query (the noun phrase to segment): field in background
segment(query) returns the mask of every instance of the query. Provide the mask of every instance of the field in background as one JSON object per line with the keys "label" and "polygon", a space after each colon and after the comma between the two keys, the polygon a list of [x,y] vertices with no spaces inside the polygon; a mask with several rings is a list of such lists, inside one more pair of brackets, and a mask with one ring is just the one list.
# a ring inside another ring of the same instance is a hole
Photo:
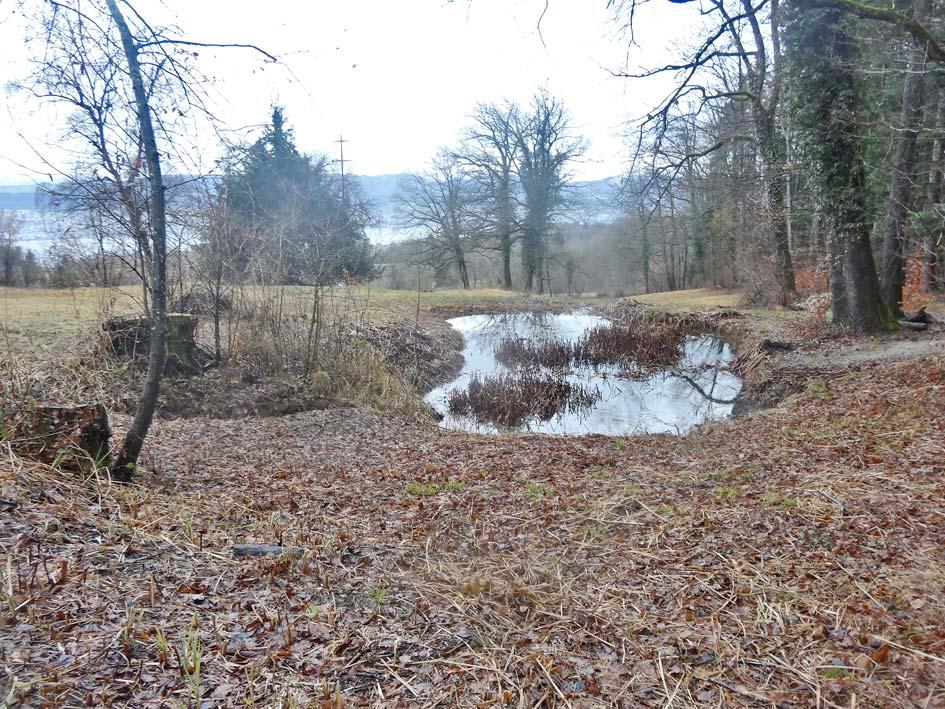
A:
{"label": "field in background", "polygon": [[123,314],[140,310],[139,289],[130,287],[124,288],[33,289],[0,287],[0,344],[4,350],[19,354],[88,332],[107,315]]}
{"label": "field in background", "polygon": [[664,292],[633,296],[634,299],[648,304],[666,307],[700,308],[733,307],[737,304],[739,297],[738,293],[730,291],[708,288]]}
{"label": "field in background", "polygon": [[[4,350],[22,354],[68,338],[92,332],[103,319],[109,316],[141,311],[140,290],[136,287],[56,289],[0,288],[0,341]],[[417,291],[383,289],[359,286],[334,288],[327,298],[336,305],[345,302],[358,311],[361,318],[370,321],[404,321],[416,316],[418,297]],[[460,306],[465,304],[490,305],[523,298],[522,294],[495,289],[477,290],[447,290],[419,293],[420,315],[437,306]],[[313,291],[305,287],[286,287],[280,290],[288,312],[307,312]],[[266,294],[275,297],[280,288],[246,288],[241,292],[250,299],[262,300]]]}
{"label": "field in background", "polygon": [[[101,321],[109,316],[139,312],[141,308],[140,288],[128,286],[112,288],[34,289],[0,287],[0,348],[9,353],[23,355],[78,336],[92,335]],[[384,289],[358,286],[334,288],[328,296],[328,302],[337,306],[344,304],[365,321],[386,322],[407,321],[417,316],[418,296],[417,291]],[[495,289],[477,290],[445,290],[419,293],[420,316],[426,315],[433,308],[473,304],[486,307],[523,299],[523,294]],[[714,289],[695,289],[635,296],[636,300],[663,307],[698,308],[732,307],[737,303],[738,294]],[[305,287],[245,288],[242,292],[248,299],[261,301],[267,296],[274,297],[281,292],[287,313],[303,313],[309,310],[313,290]],[[576,298],[572,300],[590,303],[606,302],[597,298]]]}

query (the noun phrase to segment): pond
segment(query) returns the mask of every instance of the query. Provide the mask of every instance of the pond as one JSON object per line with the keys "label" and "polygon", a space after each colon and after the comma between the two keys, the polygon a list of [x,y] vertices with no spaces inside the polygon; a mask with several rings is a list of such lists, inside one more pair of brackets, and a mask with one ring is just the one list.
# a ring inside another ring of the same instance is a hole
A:
{"label": "pond", "polygon": [[[563,314],[525,313],[474,315],[454,318],[448,321],[464,338],[464,367],[455,379],[430,391],[424,399],[443,417],[440,424],[444,428],[495,434],[501,429],[564,435],[596,434],[619,435],[665,432],[682,434],[705,421],[730,417],[734,400],[741,387],[740,379],[724,368],[734,357],[729,345],[715,335],[687,336],[680,344],[678,361],[672,365],[655,369],[613,364],[586,365],[572,362],[566,367],[554,368],[538,365],[527,370],[498,360],[495,351],[510,339],[526,343],[561,343],[573,345],[595,328],[609,325],[609,320],[588,312],[577,311]],[[580,405],[562,406],[552,414],[524,416],[511,425],[500,425],[471,413],[457,413],[450,399],[471,391],[488,377],[508,382],[522,377],[541,378],[560,387],[581,392]]]}

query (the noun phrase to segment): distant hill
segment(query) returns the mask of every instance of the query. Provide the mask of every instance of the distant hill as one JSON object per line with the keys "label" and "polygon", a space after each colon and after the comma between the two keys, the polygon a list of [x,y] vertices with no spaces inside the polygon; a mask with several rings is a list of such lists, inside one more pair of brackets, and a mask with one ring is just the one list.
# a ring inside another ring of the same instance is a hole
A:
{"label": "distant hill", "polygon": [[[573,218],[583,221],[610,220],[618,211],[615,203],[619,190],[620,178],[613,177],[596,180],[575,182],[572,187]],[[401,181],[409,176],[408,172],[373,176],[357,175],[352,176],[360,185],[363,196],[375,209],[384,222],[390,223],[394,209],[394,199]]]}
{"label": "distant hill", "polygon": [[364,197],[370,202],[379,205],[391,203],[401,180],[408,176],[405,172],[400,174],[370,175],[354,175],[353,177],[360,186]]}
{"label": "distant hill", "polygon": [[36,199],[36,187],[33,185],[0,185],[0,210],[33,210],[37,208]]}
{"label": "distant hill", "polygon": [[[370,239],[376,243],[388,243],[405,238],[406,234],[395,228],[395,198],[400,182],[410,175],[404,173],[378,175],[353,175],[352,179],[358,182],[362,194],[378,218],[378,225],[368,230]],[[598,180],[577,182],[572,185],[568,213],[569,219],[582,224],[611,221],[620,213],[615,201],[620,181],[615,177]],[[31,184],[22,185],[0,185],[0,210],[36,211],[41,208],[42,200],[38,198],[36,186]],[[35,228],[31,228],[37,241],[41,241],[41,225],[37,220]],[[186,181],[188,176],[174,176]]]}

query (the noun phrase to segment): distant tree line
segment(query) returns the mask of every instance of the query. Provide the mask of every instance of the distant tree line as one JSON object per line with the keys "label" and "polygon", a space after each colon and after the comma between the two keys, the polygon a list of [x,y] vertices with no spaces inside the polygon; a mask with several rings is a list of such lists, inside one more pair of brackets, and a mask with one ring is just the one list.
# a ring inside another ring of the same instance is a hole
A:
{"label": "distant tree line", "polygon": [[457,147],[440,151],[426,172],[406,178],[397,197],[400,226],[418,236],[401,253],[409,263],[431,267],[439,276],[438,281],[448,280],[452,269],[464,289],[473,286],[467,261],[474,255],[492,253],[501,272],[500,286],[508,290],[514,287],[513,253],[520,255],[520,287],[525,291],[543,293],[550,287],[550,269],[554,256],[551,246],[558,220],[569,204],[568,188],[573,164],[585,151],[585,142],[574,133],[571,119],[561,101],[541,90],[526,108],[513,103],[479,105],[473,113],[470,124]]}
{"label": "distant tree line", "polygon": [[22,224],[14,212],[0,210],[0,285],[9,287],[14,286],[30,287],[41,283],[44,277],[43,267],[36,253],[30,249],[25,249],[18,243]]}

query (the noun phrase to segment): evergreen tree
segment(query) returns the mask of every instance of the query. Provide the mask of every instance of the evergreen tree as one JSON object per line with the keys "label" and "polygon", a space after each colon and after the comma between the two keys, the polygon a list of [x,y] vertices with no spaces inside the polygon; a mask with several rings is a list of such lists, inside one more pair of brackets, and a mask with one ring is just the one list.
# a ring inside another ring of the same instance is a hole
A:
{"label": "evergreen tree", "polygon": [[234,160],[225,175],[224,186],[227,209],[239,226],[253,237],[252,257],[268,281],[299,284],[320,284],[333,282],[341,278],[370,278],[373,273],[371,247],[365,234],[366,210],[356,196],[354,186],[341,184],[329,170],[327,158],[304,155],[296,148],[292,130],[287,127],[283,110],[277,106],[272,113],[271,123],[260,138]]}

